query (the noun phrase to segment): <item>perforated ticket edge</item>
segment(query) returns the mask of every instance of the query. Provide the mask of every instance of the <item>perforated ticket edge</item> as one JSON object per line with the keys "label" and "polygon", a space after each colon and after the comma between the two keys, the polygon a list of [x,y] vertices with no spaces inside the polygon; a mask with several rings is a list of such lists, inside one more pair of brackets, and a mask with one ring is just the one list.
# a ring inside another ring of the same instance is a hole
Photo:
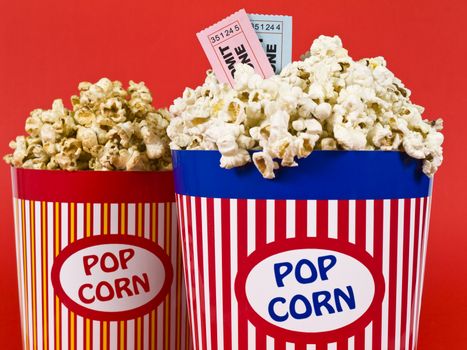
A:
{"label": "perforated ticket edge", "polygon": [[[266,14],[254,13],[249,13],[248,16],[253,25],[255,21],[265,21],[269,20],[274,21],[281,21],[283,26],[282,38],[281,59],[281,66],[276,68],[275,74],[280,74],[283,68],[292,62],[292,46],[293,24],[293,17],[289,15]],[[264,36],[271,35],[275,35],[280,33],[275,33],[259,32],[254,29],[260,39],[260,35]]]}
{"label": "perforated ticket edge", "polygon": [[215,74],[220,82],[229,83],[232,87],[234,84],[234,80],[230,74],[226,74],[223,68],[223,63],[218,58],[214,51],[214,48],[210,42],[209,37],[213,32],[217,31],[221,28],[230,24],[236,20],[240,25],[243,32],[259,66],[254,70],[259,74],[265,78],[267,78],[275,74],[274,70],[272,68],[256,33],[252,25],[248,15],[245,9],[241,9],[200,31],[196,34],[201,45],[210,63]]}

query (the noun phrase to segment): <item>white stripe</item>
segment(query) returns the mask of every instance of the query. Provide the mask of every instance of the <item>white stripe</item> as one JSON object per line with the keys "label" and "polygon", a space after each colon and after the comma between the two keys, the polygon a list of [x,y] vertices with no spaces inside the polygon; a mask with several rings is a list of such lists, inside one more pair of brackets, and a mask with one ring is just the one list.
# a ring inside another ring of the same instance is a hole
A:
{"label": "white stripe", "polygon": [[307,236],[310,237],[316,237],[316,200],[307,200]]}
{"label": "white stripe", "polygon": [[36,275],[36,301],[37,335],[37,347],[42,349],[43,341],[43,328],[42,305],[43,305],[42,298],[42,251],[41,247],[42,229],[41,201],[35,201],[35,241]]}
{"label": "white stripe", "polygon": [[197,240],[197,222],[196,213],[198,209],[195,202],[195,197],[191,197],[191,232],[193,251],[193,266],[191,271],[194,275],[195,282],[194,287],[196,294],[196,313],[198,329],[198,338],[201,346],[202,332],[201,321],[200,290],[201,288],[199,284],[199,259],[202,259],[202,253],[198,257]]}
{"label": "white stripe", "polygon": [[249,199],[247,201],[247,254],[249,255],[255,250],[256,244],[256,221],[255,200]]}
{"label": "white stripe", "polygon": [[[114,321],[112,321],[108,323],[109,331],[109,336],[108,349],[118,349],[118,322]],[[77,347],[77,349],[82,349],[82,347]]]}
{"label": "white stripe", "polygon": [[[248,333],[248,350],[256,350],[256,328],[248,321],[247,329]],[[218,348],[221,349],[223,348]]]}
{"label": "white stripe", "polygon": [[367,350],[373,350],[372,341],[373,323],[374,322],[370,322],[368,326],[365,328],[365,332],[364,349]]}
{"label": "white stripe", "polygon": [[165,249],[165,207],[164,203],[158,203],[157,206],[157,242],[159,246]]}
{"label": "white stripe", "polygon": [[119,233],[119,229],[118,212],[118,204],[113,203],[111,204],[110,205],[110,233],[113,234]]}
{"label": "white stripe", "polygon": [[[69,236],[68,227],[68,203],[61,203],[61,225],[59,234],[60,234],[61,245],[60,250],[61,252],[68,244],[68,234]],[[61,303],[61,323],[60,327],[61,331],[60,338],[61,338],[62,348],[65,349],[68,347],[68,309]]]}
{"label": "white stripe", "polygon": [[[164,344],[163,343],[163,326],[165,321],[164,318],[164,309],[165,301],[158,305],[156,312],[157,324],[156,333],[157,331],[156,340],[156,345],[157,349],[163,349]],[[129,348],[132,349],[134,348]]]}
{"label": "white stripe", "polygon": [[[92,326],[92,338],[91,342],[93,349],[99,349],[101,348],[100,343],[101,338],[100,333],[100,322],[98,321],[92,321],[91,328]],[[66,347],[62,348],[64,349],[68,348]]]}
{"label": "white stripe", "polygon": [[68,244],[68,233],[69,235],[68,228],[68,203],[60,203],[61,209],[61,221],[60,234],[60,245],[61,243],[60,251],[64,249]]}
{"label": "white stripe", "polygon": [[31,260],[32,256],[30,247],[31,241],[30,242],[31,234],[30,230],[31,226],[30,207],[30,202],[26,200],[25,202],[26,234],[26,257],[27,257],[26,261],[27,281],[26,286],[28,293],[28,298],[27,302],[28,308],[27,307],[28,323],[28,330],[29,342],[32,349],[33,346],[33,327],[32,318],[33,320],[32,313],[32,290],[31,267]]}
{"label": "white stripe", "polygon": [[[157,242],[159,246],[165,250],[165,231],[164,233],[165,227],[165,203],[157,203],[157,214],[156,212],[157,217],[156,221],[157,225]],[[165,322],[164,315],[165,300],[160,304],[159,304],[156,310],[157,326],[156,345],[158,349],[162,349],[164,345],[163,342],[163,326]]]}
{"label": "white stripe", "polygon": [[389,294],[389,282],[390,284],[389,275],[390,249],[390,227],[391,205],[391,200],[384,200],[383,206],[383,257],[382,261],[383,267],[383,274],[385,282],[385,291],[383,300],[382,305],[382,311],[381,350],[388,350],[388,329],[389,319],[388,321],[389,313],[389,302],[388,298]]}
{"label": "white stripe", "polygon": [[337,239],[338,232],[337,231],[338,219],[337,221],[338,213],[338,201],[336,200],[329,200],[328,203],[328,237],[333,239]]}
{"label": "white stripe", "polygon": [[[53,244],[54,242],[54,212],[55,210],[54,203],[48,201],[47,206],[47,256],[47,267],[48,271],[47,276],[51,276],[51,269],[53,264],[54,254]],[[55,347],[55,338],[54,334],[55,326],[55,316],[54,307],[55,303],[54,290],[49,277],[48,279],[48,320],[49,342],[49,348],[52,349]]]}
{"label": "white stripe", "polygon": [[134,349],[134,345],[135,339],[134,335],[135,329],[135,320],[131,319],[126,321],[126,327],[127,345],[127,349]]}
{"label": "white stripe", "polygon": [[[235,277],[237,273],[238,259],[237,236],[238,238],[237,215],[237,199],[230,199],[230,240],[231,272],[231,291],[234,291]],[[231,327],[232,339],[231,350],[238,350],[238,309],[237,300],[234,294],[232,294],[231,299]],[[210,349],[209,345],[207,349]],[[209,310],[208,306],[206,309]]]}
{"label": "white stripe", "polygon": [[337,350],[337,343],[333,342],[335,343],[329,343],[327,346],[327,350]]}
{"label": "white stripe", "polygon": [[266,203],[266,214],[267,218],[266,223],[266,242],[269,243],[273,242],[274,240],[275,229],[274,214],[275,213],[274,200],[267,200]]}
{"label": "white stripe", "polygon": [[[190,319],[193,321],[195,318],[194,314],[194,310],[192,290],[192,283],[191,262],[192,262],[190,253],[189,248],[188,239],[189,235],[188,228],[189,224],[188,220],[187,207],[187,197],[182,195],[183,202],[182,206],[183,210],[183,224],[182,226],[184,230],[185,252],[186,257],[185,260],[185,270],[189,272],[187,272],[187,282],[188,300],[189,304],[188,306],[190,314]],[[192,332],[193,337],[196,330],[194,330],[194,325],[191,326]],[[199,348],[198,344],[192,344],[196,350]],[[194,338],[192,342],[194,343]]]}
{"label": "white stripe", "polygon": [[94,229],[93,235],[97,235],[101,234],[101,204],[99,203],[94,203],[93,206],[93,231]]}
{"label": "white stripe", "polygon": [[[94,203],[91,208],[93,216],[92,225],[92,230],[91,235],[101,235],[101,217],[103,216],[103,212],[101,212],[101,204],[97,203]],[[100,343],[101,337],[100,333],[101,331],[101,326],[99,321],[91,321],[92,332],[91,343],[93,349],[100,349],[101,345]]]}
{"label": "white stripe", "polygon": [[[76,218],[76,222],[77,226],[76,231],[76,235],[77,239],[80,239],[84,237],[84,204],[82,203],[77,203],[76,206],[77,213]],[[118,212],[114,215],[115,220],[118,220]]]}
{"label": "white stripe", "polygon": [[403,262],[404,230],[404,199],[398,199],[398,217],[397,240],[397,269],[396,292],[396,307],[395,330],[395,350],[399,350],[400,348],[401,331],[402,293]]}
{"label": "white stripe", "polygon": [[351,243],[355,243],[356,239],[356,223],[355,219],[356,211],[356,204],[355,200],[349,200],[349,242]]}
{"label": "white stripe", "polygon": [[[143,330],[144,334],[143,343],[143,350],[149,350],[150,348],[150,341],[149,343],[150,337],[150,318],[149,314],[145,314],[143,318]],[[109,349],[114,349],[110,347],[109,347]]]}
{"label": "white stripe", "polygon": [[310,344],[306,345],[306,350],[316,350],[316,345],[314,344]]}
{"label": "white stripe", "polygon": [[224,344],[223,321],[224,318],[222,304],[223,299],[222,280],[222,235],[221,224],[222,220],[221,213],[221,200],[218,198],[214,198],[214,235],[215,257],[215,269],[216,291],[216,305],[218,305],[216,312],[217,324],[217,329],[218,343],[217,348],[222,349]]}
{"label": "white stripe", "polygon": [[295,200],[286,200],[286,238],[291,238],[295,237],[295,229],[296,231],[295,224]]}
{"label": "white stripe", "polygon": [[374,200],[366,200],[366,250],[369,254],[373,256],[374,252]]}
{"label": "white stripe", "polygon": [[[353,336],[348,339],[348,350],[354,350],[355,346],[355,338]],[[375,349],[373,350],[377,350],[379,349]]]}
{"label": "white stripe", "polygon": [[414,234],[416,199],[411,199],[410,204],[410,223],[409,246],[408,274],[407,304],[406,312],[407,316],[406,321],[406,325],[404,326],[405,338],[405,349],[409,349],[410,329],[410,323],[412,319],[412,294],[412,284],[413,280],[412,277],[413,273],[413,269],[414,241]]}
{"label": "white stripe", "polygon": [[25,332],[25,328],[24,303],[24,295],[23,280],[24,276],[23,271],[23,266],[22,262],[23,258],[22,241],[22,214],[21,209],[20,200],[16,198],[13,198],[13,205],[15,220],[15,243],[16,251],[17,273],[19,298],[21,329],[23,343],[25,347],[25,340],[24,336]]}
{"label": "white stripe", "polygon": [[145,203],[144,206],[144,237],[147,239],[151,239],[151,229],[150,225],[151,213],[151,203]]}
{"label": "white stripe", "polygon": [[275,347],[274,346],[275,343],[274,338],[270,337],[271,336],[266,336],[266,350],[274,350]]}
{"label": "white stripe", "polygon": [[293,343],[286,342],[285,347],[286,345],[286,350],[294,350],[295,348],[295,344]]}
{"label": "white stripe", "polygon": [[202,240],[203,254],[206,258],[203,266],[204,284],[205,300],[204,311],[206,322],[206,343],[207,349],[212,349],[211,338],[211,330],[210,305],[210,292],[209,269],[209,265],[210,261],[208,251],[208,246],[209,242],[208,239],[207,216],[207,200],[204,196],[201,200],[201,208],[202,230]]}
{"label": "white stripe", "polygon": [[[84,324],[83,326],[84,321],[82,317],[78,315],[77,314],[76,321],[76,349],[84,349]],[[113,349],[110,347],[109,345],[109,349]],[[117,349],[116,345],[114,349]],[[112,336],[109,338],[112,339]],[[117,337],[115,334],[115,338]]]}
{"label": "white stripe", "polygon": [[127,233],[131,235],[135,235],[136,233],[136,228],[135,230],[136,224],[136,205],[132,203],[127,205]]}

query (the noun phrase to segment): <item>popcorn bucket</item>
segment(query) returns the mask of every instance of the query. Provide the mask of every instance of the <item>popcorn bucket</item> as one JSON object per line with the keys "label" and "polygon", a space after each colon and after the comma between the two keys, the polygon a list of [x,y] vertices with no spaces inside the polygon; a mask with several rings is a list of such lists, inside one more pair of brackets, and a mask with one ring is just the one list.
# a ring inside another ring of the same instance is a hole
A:
{"label": "popcorn bucket", "polygon": [[177,225],[172,172],[104,172],[82,171],[73,172],[20,169],[12,168],[19,292],[24,349],[191,349],[188,327],[181,259],[181,248],[177,234]]}
{"label": "popcorn bucket", "polygon": [[421,170],[421,161],[412,159],[400,152],[368,151],[314,151],[307,159],[301,159],[298,167],[280,169],[275,180],[264,180],[253,165],[230,170],[220,169],[219,164],[220,153],[213,151],[173,151],[176,193],[181,231],[189,310],[195,349],[293,349],[300,350],[416,349],[426,251],[431,197],[431,181]]}

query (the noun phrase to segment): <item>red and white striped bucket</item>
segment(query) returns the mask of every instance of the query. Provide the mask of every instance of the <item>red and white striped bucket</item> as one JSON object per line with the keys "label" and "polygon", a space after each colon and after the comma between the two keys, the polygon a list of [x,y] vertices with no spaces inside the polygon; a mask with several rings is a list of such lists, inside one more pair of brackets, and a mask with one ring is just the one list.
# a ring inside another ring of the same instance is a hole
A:
{"label": "red and white striped bucket", "polygon": [[181,248],[177,233],[177,220],[174,200],[172,172],[76,172],[12,169],[19,292],[24,349],[191,349],[191,339],[187,331],[188,323],[181,260]]}
{"label": "red and white striped bucket", "polygon": [[248,349],[347,350],[416,349],[429,221],[431,180],[421,173],[420,163],[396,152],[315,152],[294,169],[281,169],[277,180],[264,180],[253,168],[226,170],[218,168],[219,154],[207,151],[175,151],[173,155],[175,179],[190,315],[195,349]]}

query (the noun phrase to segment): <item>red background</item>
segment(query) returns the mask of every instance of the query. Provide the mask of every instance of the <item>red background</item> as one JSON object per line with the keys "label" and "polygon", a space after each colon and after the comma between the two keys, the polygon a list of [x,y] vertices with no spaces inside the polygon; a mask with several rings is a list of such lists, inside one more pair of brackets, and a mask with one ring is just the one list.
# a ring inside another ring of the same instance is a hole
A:
{"label": "red background", "polygon": [[[30,110],[38,107],[49,108],[54,98],[61,97],[68,101],[71,94],[76,93],[78,81],[94,81],[103,76],[127,82],[131,79],[146,82],[153,92],[156,106],[166,106],[188,86],[194,86],[202,82],[208,63],[195,36],[196,32],[242,7],[251,12],[293,15],[294,25],[293,57],[298,58],[319,34],[338,34],[354,58],[382,55],[388,60],[390,69],[413,91],[413,101],[426,107],[426,117],[431,118],[443,117],[445,121],[445,162],[436,177],[419,347],[423,350],[467,348],[467,217],[465,201],[467,194],[466,178],[465,113],[463,109],[467,102],[465,87],[467,50],[465,44],[467,8],[462,0],[442,1],[376,0],[292,1],[220,1],[194,0],[187,2],[173,0],[162,3],[155,0],[137,1],[82,0],[47,1],[1,0],[0,7],[0,103],[1,109],[0,154],[8,153],[8,140],[23,132],[23,124]],[[2,230],[0,237],[0,339],[3,349],[20,349],[20,339],[9,172],[3,161],[0,167],[0,219]]]}

